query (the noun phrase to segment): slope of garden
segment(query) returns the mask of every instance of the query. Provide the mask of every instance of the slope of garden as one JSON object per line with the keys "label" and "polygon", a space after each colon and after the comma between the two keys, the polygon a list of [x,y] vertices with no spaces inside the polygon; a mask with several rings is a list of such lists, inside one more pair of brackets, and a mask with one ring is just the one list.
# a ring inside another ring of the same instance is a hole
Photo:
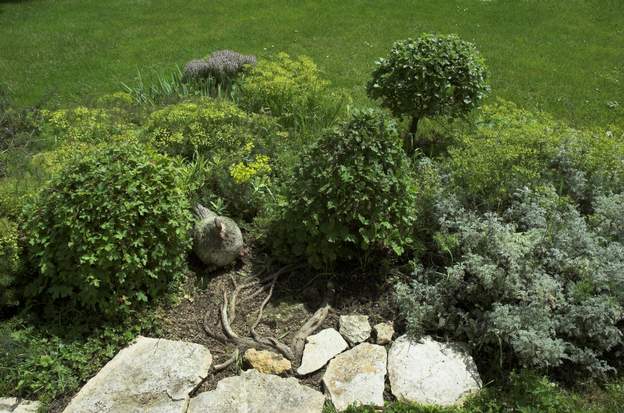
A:
{"label": "slope of garden", "polygon": [[[487,62],[474,45],[455,36],[424,35],[395,43],[362,84],[371,100],[357,106],[349,92],[330,85],[311,58],[278,53],[262,59],[225,50],[189,62],[178,76],[133,86],[79,105],[20,107],[4,94],[0,114],[0,255],[0,395],[40,400],[44,411],[63,411],[77,391],[124,347],[140,335],[197,343],[209,348],[215,359],[211,372],[192,392],[211,391],[225,378],[238,375],[251,362],[241,355],[251,349],[271,350],[293,364],[283,374],[314,390],[327,387],[329,367],[298,373],[307,339],[317,331],[335,328],[345,337],[343,316],[364,315],[373,323],[390,323],[403,339],[459,343],[475,362],[484,388],[452,407],[433,407],[396,399],[394,389],[381,389],[389,412],[617,412],[623,403],[622,366],[624,303],[624,132],[617,124],[575,128],[543,112],[532,112],[504,99],[482,104],[492,88]],[[369,411],[367,406],[343,407],[331,391],[324,411]]]}

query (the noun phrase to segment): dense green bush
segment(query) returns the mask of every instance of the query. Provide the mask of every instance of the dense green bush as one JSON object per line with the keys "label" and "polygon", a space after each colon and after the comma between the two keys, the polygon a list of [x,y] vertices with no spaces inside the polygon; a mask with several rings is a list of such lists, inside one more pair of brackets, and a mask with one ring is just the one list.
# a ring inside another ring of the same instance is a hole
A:
{"label": "dense green bush", "polygon": [[186,102],[169,106],[153,113],[147,121],[145,135],[146,141],[160,151],[172,155],[181,155],[186,161],[193,161],[195,175],[192,179],[198,200],[207,205],[221,201],[225,202],[226,211],[231,215],[248,218],[254,215],[263,203],[266,195],[265,188],[270,187],[270,177],[278,161],[277,156],[285,145],[289,145],[288,134],[282,133],[272,119],[263,115],[247,114],[230,102],[210,99],[204,99],[194,102]]}
{"label": "dense green bush", "polygon": [[25,209],[25,233],[28,238],[30,256],[39,272],[38,277],[31,281],[27,292],[48,302],[60,300],[109,314],[129,309],[160,295],[185,271],[186,253],[190,245],[189,234],[191,220],[181,168],[170,159],[134,143],[120,143],[110,146],[102,146],[78,154],[57,174]]}
{"label": "dense green bush", "polygon": [[0,218],[0,311],[5,307],[18,305],[18,298],[15,283],[21,266],[20,255],[20,249],[18,241],[18,228],[16,224],[3,218]]}
{"label": "dense green bush", "polygon": [[345,96],[329,90],[329,82],[321,78],[321,74],[318,68],[310,58],[303,56],[292,58],[287,53],[280,53],[273,58],[260,60],[255,67],[251,68],[242,81],[240,93],[238,97],[241,106],[247,110],[258,113],[265,113],[277,117],[286,127],[293,127],[304,132],[320,130],[332,125],[340,114],[346,100]]}
{"label": "dense green bush", "polygon": [[466,202],[487,209],[503,209],[508,205],[514,191],[525,186],[534,187],[546,184],[553,184],[560,194],[568,195],[582,204],[591,203],[594,194],[620,190],[624,185],[624,133],[616,129],[576,130],[542,113],[532,113],[509,102],[501,101],[494,105],[484,107],[476,121],[476,126],[460,132],[448,150],[449,156],[447,164],[454,191]]}
{"label": "dense green bush", "polygon": [[367,111],[356,114],[339,129],[326,133],[303,155],[291,181],[287,185],[287,201],[281,217],[277,221],[277,232],[274,236],[274,241],[289,248],[292,255],[306,257],[313,266],[330,265],[337,261],[350,260],[358,258],[365,261],[367,256],[374,252],[384,251],[398,255],[403,254],[412,241],[410,232],[415,219],[415,190],[411,174],[410,163],[401,147],[401,142],[394,122],[386,118],[381,112]]}
{"label": "dense green bush", "polygon": [[[624,245],[605,238],[602,227],[592,228],[573,206],[556,194],[553,188],[548,187],[538,191],[523,190],[502,216],[492,213],[481,215],[465,210],[455,202],[448,201],[440,202],[438,217],[441,229],[435,238],[441,251],[446,253],[449,261],[444,269],[433,266],[426,268],[416,265],[410,286],[403,284],[397,288],[398,301],[411,333],[417,335],[427,332],[436,332],[469,342],[481,358],[496,355],[496,362],[506,366],[518,363],[524,366],[545,369],[554,369],[570,365],[579,366],[592,374],[603,374],[613,369],[608,357],[616,350],[622,349],[623,339],[620,324],[624,318]],[[608,208],[598,208],[596,222],[605,222]]]}
{"label": "dense green bush", "polygon": [[43,121],[41,127],[42,138],[55,143],[67,144],[82,143],[95,143],[108,142],[115,138],[126,134],[134,128],[127,120],[127,112],[119,108],[104,109],[100,108],[90,108],[82,106],[69,109],[62,109],[51,111],[46,110],[42,111]]}
{"label": "dense green bush", "polygon": [[258,138],[269,133],[274,126],[269,118],[255,115],[249,115],[228,101],[205,98],[196,101],[186,102],[168,106],[151,114],[145,125],[146,138],[150,144],[160,151],[172,155],[180,155],[188,159],[192,159],[195,153],[210,155],[217,153],[222,156],[229,153],[240,156],[240,152],[246,148],[254,146]]}
{"label": "dense green bush", "polygon": [[153,334],[157,331],[153,318],[144,317],[139,320],[133,318],[107,323],[94,323],[81,315],[68,317],[67,313],[56,314],[56,319],[43,323],[33,318],[15,317],[0,323],[0,392],[3,396],[22,397],[41,401],[44,405],[44,411],[48,411],[46,404],[60,398],[74,394],[85,382],[95,374],[122,348],[139,334]]}
{"label": "dense green bush", "polygon": [[415,135],[420,118],[440,115],[461,116],[478,106],[488,91],[486,66],[483,59],[473,44],[462,40],[456,35],[442,36],[424,34],[416,39],[408,39],[395,42],[387,57],[379,60],[367,87],[368,94],[373,99],[380,99],[385,107],[389,108],[396,117],[406,116],[411,118],[410,132]]}

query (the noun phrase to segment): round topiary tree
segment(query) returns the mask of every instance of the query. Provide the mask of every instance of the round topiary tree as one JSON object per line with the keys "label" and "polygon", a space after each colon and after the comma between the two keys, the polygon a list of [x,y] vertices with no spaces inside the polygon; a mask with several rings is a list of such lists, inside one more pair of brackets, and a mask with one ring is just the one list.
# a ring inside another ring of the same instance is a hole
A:
{"label": "round topiary tree", "polygon": [[62,168],[32,202],[25,207],[26,222],[24,228],[28,241],[29,255],[38,270],[38,276],[30,282],[26,290],[28,295],[41,298],[45,303],[59,300],[98,311],[108,315],[129,309],[158,296],[167,290],[171,282],[179,278],[186,269],[186,255],[191,246],[190,233],[192,219],[183,181],[184,174],[176,162],[139,144],[126,142],[108,146],[99,146],[75,157]]}
{"label": "round topiary tree", "polygon": [[412,136],[416,134],[419,121],[422,117],[442,115],[457,116],[462,115],[477,107],[489,90],[487,82],[487,72],[484,60],[473,44],[462,40],[457,35],[440,36],[432,34],[424,34],[416,39],[408,39],[395,42],[388,57],[377,60],[377,65],[367,86],[368,95],[373,99],[380,99],[385,107],[389,108],[396,117],[411,117],[410,132]]}
{"label": "round topiary tree", "polygon": [[416,218],[415,207],[416,203],[410,163],[402,147],[395,123],[379,111],[366,111],[357,113],[338,130],[326,133],[304,154],[288,186],[286,207],[276,223],[274,239],[275,246],[291,256],[304,256],[314,267],[329,266],[338,261],[347,261],[358,258],[365,262],[365,257],[375,252],[390,252],[400,256],[412,241],[410,235]]}

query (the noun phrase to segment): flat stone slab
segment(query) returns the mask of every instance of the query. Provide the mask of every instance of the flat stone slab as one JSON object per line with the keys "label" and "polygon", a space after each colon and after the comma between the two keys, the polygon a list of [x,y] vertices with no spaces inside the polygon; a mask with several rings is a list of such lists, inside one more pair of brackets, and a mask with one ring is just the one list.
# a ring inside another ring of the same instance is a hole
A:
{"label": "flat stone slab", "polygon": [[326,365],[328,361],[348,348],[348,344],[338,332],[332,328],[327,328],[314,335],[307,337],[307,342],[303,354],[301,366],[297,370],[297,374],[304,375],[317,371]]}
{"label": "flat stone slab", "polygon": [[466,396],[479,390],[481,386],[481,381],[473,359],[457,345],[441,343],[427,337],[418,342],[410,340],[407,336],[400,336],[391,346],[388,358],[388,371],[392,394],[398,399],[417,403],[434,405],[449,406],[461,403]]}
{"label": "flat stone slab", "polygon": [[321,413],[326,399],[323,394],[315,390],[300,384],[294,377],[284,378],[273,375],[261,373],[252,369],[243,372],[238,376],[230,377],[220,380],[215,390],[202,393],[191,399],[187,413],[317,413]]}
{"label": "flat stone slab", "polygon": [[250,347],[244,354],[243,359],[253,368],[262,373],[279,375],[291,369],[291,362],[281,355],[270,351],[263,350],[259,351]]}
{"label": "flat stone slab", "polygon": [[202,345],[186,342],[142,337],[138,337],[134,343],[123,349],[90,380],[71,401],[63,413],[144,412],[157,413],[182,413],[186,411],[190,393],[207,375],[212,362],[211,352]]}
{"label": "flat stone slab", "polygon": [[21,399],[15,398],[9,397],[11,398],[0,398],[0,413],[36,413],[40,406],[40,402]]}
{"label": "flat stone slab", "polygon": [[353,345],[366,341],[370,337],[371,331],[371,327],[369,323],[368,316],[362,315],[344,315],[339,317],[339,329],[340,333],[347,341]]}
{"label": "flat stone slab", "polygon": [[383,395],[385,384],[385,379],[387,360],[387,354],[384,347],[368,343],[363,343],[337,356],[331,360],[323,377],[323,383],[337,411],[344,411],[351,405],[367,405],[383,407],[384,403]]}

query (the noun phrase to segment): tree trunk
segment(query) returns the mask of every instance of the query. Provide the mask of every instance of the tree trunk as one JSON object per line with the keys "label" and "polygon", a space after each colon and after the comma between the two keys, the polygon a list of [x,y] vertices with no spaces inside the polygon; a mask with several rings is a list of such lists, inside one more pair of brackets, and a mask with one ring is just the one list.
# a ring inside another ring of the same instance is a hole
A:
{"label": "tree trunk", "polygon": [[411,120],[410,127],[409,131],[412,136],[413,140],[416,136],[416,135],[418,128],[419,118],[414,116],[413,116]]}
{"label": "tree trunk", "polygon": [[414,152],[417,146],[417,139],[416,137],[418,129],[419,117],[413,116],[410,123],[409,132],[407,137],[407,141],[408,151],[410,154]]}

